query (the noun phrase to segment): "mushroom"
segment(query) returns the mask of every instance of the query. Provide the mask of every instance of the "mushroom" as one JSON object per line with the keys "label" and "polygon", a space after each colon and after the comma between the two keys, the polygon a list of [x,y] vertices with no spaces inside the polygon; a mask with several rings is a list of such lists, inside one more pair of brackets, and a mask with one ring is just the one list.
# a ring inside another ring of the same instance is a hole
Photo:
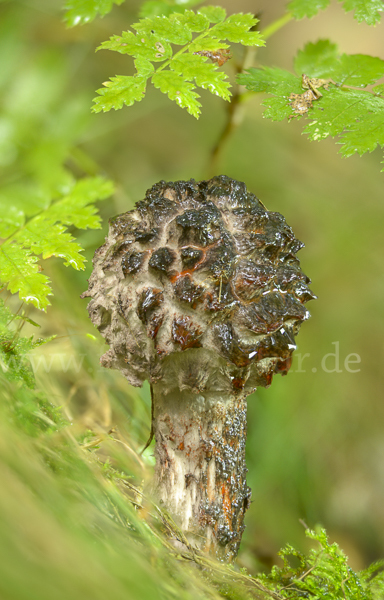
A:
{"label": "mushroom", "polygon": [[191,543],[221,560],[230,561],[236,556],[244,528],[244,515],[250,503],[251,491],[246,482],[246,397],[259,386],[269,387],[274,373],[287,374],[300,324],[310,316],[303,303],[315,297],[308,287],[310,280],[303,274],[295,254],[302,246],[281,214],[269,211],[242,183],[225,176],[218,176],[208,181],[159,182],[150,189],[134,209],[111,219],[109,233],[104,245],[96,251],[88,291],[82,295],[92,297],[88,307],[90,317],[111,348],[100,358],[103,366],[120,370],[132,385],[141,386],[146,379],[150,382],[153,406],[152,429],[155,440],[154,490],[160,503],[173,515]]}

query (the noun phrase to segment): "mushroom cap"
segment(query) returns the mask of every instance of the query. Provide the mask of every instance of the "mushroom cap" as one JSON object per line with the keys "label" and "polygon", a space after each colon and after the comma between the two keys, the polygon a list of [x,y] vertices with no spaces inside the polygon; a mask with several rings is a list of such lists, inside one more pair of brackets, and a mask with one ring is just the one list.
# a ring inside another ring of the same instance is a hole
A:
{"label": "mushroom cap", "polygon": [[162,382],[166,389],[186,389],[196,393],[214,389],[220,394],[231,392],[248,394],[258,386],[269,387],[274,373],[287,374],[295,344],[294,338],[302,322],[310,316],[304,303],[315,297],[308,287],[310,280],[301,270],[296,254],[304,245],[297,240],[281,214],[268,211],[255,195],[247,191],[245,184],[224,176],[218,176],[208,181],[159,182],[152,187],[134,209],[110,219],[110,231],[104,245],[96,251],[88,291],[82,295],[91,297],[88,309],[91,319],[111,347],[100,360],[104,366],[119,369],[133,385],[140,386],[147,378],[151,383]]}

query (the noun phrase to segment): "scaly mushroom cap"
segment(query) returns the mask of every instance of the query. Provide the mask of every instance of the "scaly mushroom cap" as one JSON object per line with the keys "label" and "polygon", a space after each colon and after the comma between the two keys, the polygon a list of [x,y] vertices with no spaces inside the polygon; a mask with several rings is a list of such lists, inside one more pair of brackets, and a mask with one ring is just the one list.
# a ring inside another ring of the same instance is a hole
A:
{"label": "scaly mushroom cap", "polygon": [[152,187],[134,209],[111,219],[109,234],[104,245],[95,252],[93,272],[89,280],[89,290],[82,295],[92,297],[88,307],[91,319],[111,347],[101,359],[103,366],[119,369],[134,386],[141,386],[146,378],[152,383],[162,380],[166,388],[189,389],[197,393],[207,389],[225,393],[233,391],[249,394],[258,386],[269,386],[274,372],[288,373],[295,344],[294,338],[302,321],[310,317],[304,303],[315,297],[308,288],[309,278],[304,275],[295,254],[303,245],[295,236],[281,214],[267,211],[261,202],[247,190],[245,184],[224,176],[219,176],[207,181],[160,182]]}

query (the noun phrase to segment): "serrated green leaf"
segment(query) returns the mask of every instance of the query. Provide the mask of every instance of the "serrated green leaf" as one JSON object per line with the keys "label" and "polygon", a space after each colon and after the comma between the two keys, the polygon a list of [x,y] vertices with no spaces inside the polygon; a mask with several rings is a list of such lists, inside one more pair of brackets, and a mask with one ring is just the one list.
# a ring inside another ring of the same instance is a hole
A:
{"label": "serrated green leaf", "polygon": [[[321,87],[321,97],[313,100],[312,106],[308,106],[306,117],[310,121],[305,130],[312,141],[339,136],[341,148],[340,152],[346,157],[355,153],[362,154],[373,151],[377,146],[384,147],[384,98],[365,91],[347,89],[331,85],[329,89],[325,86]],[[304,52],[299,53],[296,65],[308,75],[324,78],[329,74],[338,74],[338,79],[357,85],[367,85],[375,78],[384,74],[384,61],[360,55],[343,55],[334,61],[336,49],[330,44],[323,41],[319,43],[307,45]],[[266,108],[263,116],[271,119],[280,121],[292,116],[292,108],[289,102],[289,94],[301,94],[305,91],[300,78],[280,69],[266,68],[264,69],[252,69],[238,76],[237,82],[256,92],[267,92],[273,96],[264,99],[263,104]],[[384,86],[377,86],[379,92],[384,90]]]}
{"label": "serrated green leaf", "polygon": [[214,51],[220,49],[229,48],[228,44],[222,41],[220,41],[216,38],[210,37],[205,37],[201,39],[196,38],[196,41],[194,41],[189,45],[188,50],[191,53],[202,51]]}
{"label": "serrated green leaf", "polygon": [[6,285],[8,290],[12,293],[19,293],[20,300],[33,304],[37,309],[45,310],[50,303],[46,297],[51,294],[51,290],[48,277],[39,272],[38,259],[31,252],[14,242],[0,245],[0,277],[2,282]]}
{"label": "serrated green leaf", "polygon": [[245,86],[248,90],[256,92],[267,92],[274,95],[265,99],[262,104],[266,107],[263,116],[275,121],[281,121],[289,117],[292,113],[292,108],[288,102],[288,98],[291,93],[302,94],[301,80],[297,77],[287,71],[277,68],[266,67],[262,69],[251,68],[249,71],[238,75],[237,80],[238,83]]}
{"label": "serrated green leaf", "polygon": [[[189,82],[194,81],[197,85],[227,100],[230,98],[229,85],[225,74],[218,72],[216,64],[207,64],[206,59],[201,56],[193,58],[195,53],[203,51],[218,51],[229,47],[225,40],[246,45],[265,45],[260,33],[248,31],[257,24],[257,19],[250,14],[235,14],[224,21],[227,12],[220,7],[206,7],[195,13],[189,10],[182,12],[173,12],[169,17],[163,16],[147,17],[132,26],[138,33],[123,32],[121,36],[113,36],[98,49],[109,49],[133,56],[137,70],[137,76],[118,76],[103,85],[107,88],[98,90],[100,97],[94,100],[93,112],[97,112],[120,108],[125,104],[129,106],[142,99],[145,92],[146,82],[150,77],[154,85],[166,93],[181,106],[186,107],[193,116],[199,116],[201,104],[197,101],[198,96],[190,84],[180,88],[180,77]],[[173,58],[171,44],[184,45]],[[165,63],[156,70],[151,63],[159,60]],[[193,33],[200,34],[193,41]],[[213,27],[209,28],[210,23],[216,23]]]}
{"label": "serrated green leaf", "polygon": [[9,290],[13,293],[19,291],[21,299],[28,303],[32,303],[38,308],[45,309],[48,304],[47,296],[51,293],[48,278],[40,273],[36,255],[41,255],[44,260],[54,255],[63,258],[66,266],[71,266],[78,270],[84,268],[85,259],[80,253],[82,249],[80,245],[75,242],[72,235],[65,231],[68,225],[73,225],[80,228],[96,228],[100,226],[100,219],[96,212],[94,202],[110,196],[114,190],[111,182],[101,177],[79,179],[65,197],[53,203],[44,210],[24,223],[19,224],[13,223],[13,230],[10,238],[0,246],[0,273],[1,281],[7,284]]}
{"label": "serrated green leaf", "polygon": [[67,0],[64,5],[64,9],[66,12],[64,19],[69,27],[90,22],[97,16],[99,15],[103,17],[111,11],[114,4],[121,5],[125,0]]}
{"label": "serrated green leaf", "polygon": [[142,100],[145,94],[147,78],[134,76],[117,76],[111,78],[109,82],[104,83],[105,88],[97,90],[99,97],[94,98],[94,105],[91,110],[96,113],[103,111],[105,112],[111,110],[112,108],[116,110],[121,109],[123,105],[130,106]]}
{"label": "serrated green leaf", "polygon": [[23,248],[27,248],[37,255],[41,254],[44,260],[53,256],[63,258],[65,266],[71,266],[77,270],[84,269],[85,258],[79,253],[82,249],[80,245],[76,243],[71,235],[65,232],[66,227],[60,224],[50,225],[48,228],[44,217],[37,217],[30,222],[20,233],[17,237],[17,241]]}
{"label": "serrated green leaf", "polygon": [[361,54],[351,55],[342,54],[338,63],[335,67],[332,77],[335,81],[344,85],[359,87],[365,87],[373,83],[384,75],[384,61],[376,57]]}
{"label": "serrated green leaf", "polygon": [[198,12],[204,15],[208,18],[211,23],[219,23],[225,20],[226,16],[226,10],[219,6],[207,6],[199,9]]}
{"label": "serrated green leaf", "polygon": [[307,43],[303,50],[299,50],[294,61],[295,72],[300,75],[304,73],[310,77],[314,77],[317,78],[322,77],[333,68],[334,63],[338,60],[339,54],[337,45],[332,43],[326,39],[317,41],[316,43]]}
{"label": "serrated green leaf", "polygon": [[209,28],[210,22],[208,18],[203,14],[199,12],[198,13],[188,10],[183,15],[183,22],[191,31],[196,32],[201,32]]}
{"label": "serrated green leaf", "polygon": [[[102,43],[96,50],[106,49],[118,52],[122,54],[127,54],[135,58],[144,58],[153,62],[157,62],[165,60],[172,56],[172,46],[164,40],[160,42],[160,37],[153,34],[141,33],[137,35],[130,31],[125,31],[119,36],[112,36],[109,40]],[[159,52],[159,42],[161,45],[161,52]]]}
{"label": "serrated green leaf", "polygon": [[340,152],[345,156],[350,156],[355,153],[362,155],[366,152],[371,152],[379,145],[384,147],[384,99],[362,91],[354,90],[344,90],[337,88],[333,88],[324,93],[324,97],[316,105],[310,113],[311,122],[304,131],[311,140],[318,140],[330,137],[341,136],[341,147]]}
{"label": "serrated green leaf", "polygon": [[285,97],[269,97],[262,102],[262,105],[266,107],[262,117],[271,119],[273,121],[283,121],[288,118],[292,115],[292,108]]}
{"label": "serrated green leaf", "polygon": [[327,40],[322,40],[314,44],[311,43],[306,45],[303,51],[299,51],[295,60],[295,69],[298,74],[304,73],[310,77],[330,78],[334,80],[336,84],[358,87],[365,87],[373,83],[384,75],[384,61],[378,58],[366,55],[356,54],[357,55],[338,54],[336,45],[332,44]]}
{"label": "serrated green leaf", "polygon": [[316,15],[319,11],[327,8],[331,0],[292,0],[287,4],[288,11],[292,14],[295,19],[299,20],[305,18],[310,18]]}
{"label": "serrated green leaf", "polygon": [[265,67],[260,69],[252,68],[237,76],[237,81],[240,85],[244,85],[248,90],[256,92],[266,92],[279,94],[284,97],[288,97],[290,93],[301,93],[302,90],[299,79],[294,75],[286,70],[273,67]]}
{"label": "serrated green leaf", "polygon": [[165,15],[163,16],[168,16],[174,12],[182,13],[188,9],[192,7],[202,3],[202,0],[189,0],[181,2],[177,0],[148,0],[144,2],[140,9],[139,16],[142,17],[151,17]]}
{"label": "serrated green leaf", "polygon": [[51,205],[44,215],[45,220],[53,223],[58,222],[68,225],[73,225],[79,229],[96,228],[100,228],[100,218],[94,205],[95,202],[110,197],[114,191],[113,181],[100,177],[83,178],[77,182],[65,197]]}
{"label": "serrated green leaf", "polygon": [[139,76],[144,78],[147,79],[153,74],[155,69],[152,63],[146,58],[142,57],[139,57],[134,60],[135,67]]}
{"label": "serrated green leaf", "polygon": [[220,39],[226,39],[231,42],[238,43],[248,46],[263,46],[265,43],[259,32],[254,32],[248,31],[257,24],[258,20],[251,14],[240,14],[232,15],[222,23],[214,26],[211,30],[211,35]]}
{"label": "serrated green leaf", "polygon": [[343,5],[344,10],[347,12],[353,10],[355,11],[354,17],[359,23],[364,21],[369,25],[374,25],[380,21],[381,17],[381,12],[383,12],[384,8],[382,0],[339,0]]}
{"label": "serrated green leaf", "polygon": [[230,84],[227,80],[227,76],[223,71],[219,71],[217,65],[211,63],[207,63],[206,57],[190,54],[183,54],[176,58],[172,62],[172,69],[178,74],[182,76],[185,80],[190,81],[194,80],[198,86],[208,90],[228,101],[231,95],[229,90]]}
{"label": "serrated green leaf", "polygon": [[157,73],[153,76],[152,81],[155,87],[160,89],[162,92],[167,94],[170,99],[176,101],[180,107],[187,108],[188,112],[197,118],[199,117],[201,104],[198,101],[199,96],[195,91],[195,86],[191,83],[184,80],[183,77],[172,71],[162,71]]}
{"label": "serrated green leaf", "polygon": [[184,45],[192,40],[192,32],[185,23],[183,14],[173,13],[169,17],[161,16],[151,18],[146,18],[137,23],[133,24],[132,28],[136,30],[140,36],[143,34],[156,36],[159,40],[163,40],[170,43],[180,45]]}

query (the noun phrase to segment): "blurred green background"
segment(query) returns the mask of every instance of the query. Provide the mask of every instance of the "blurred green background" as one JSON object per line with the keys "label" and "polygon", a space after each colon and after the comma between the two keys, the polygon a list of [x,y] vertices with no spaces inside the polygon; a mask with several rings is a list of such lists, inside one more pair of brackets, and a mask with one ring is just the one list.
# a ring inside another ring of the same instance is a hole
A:
{"label": "blurred green background", "polygon": [[[276,376],[271,389],[258,391],[249,398],[248,480],[253,492],[239,563],[253,570],[260,563],[271,566],[280,547],[289,542],[306,549],[301,518],[310,526],[321,523],[350,556],[352,566],[359,568],[384,555],[384,399],[383,395],[384,325],[383,311],[384,289],[384,174],[380,172],[381,153],[342,159],[333,140],[310,144],[302,134],[302,122],[274,123],[262,119],[261,97],[255,96],[243,108],[242,122],[224,147],[215,171],[245,182],[270,210],[281,212],[305,246],[300,257],[304,271],[311,277],[318,300],[309,306],[312,317],[299,334],[297,354],[288,377]],[[106,348],[87,317],[86,302],[78,297],[86,289],[94,250],[103,243],[109,217],[132,208],[156,181],[208,177],[211,152],[226,122],[226,103],[203,91],[203,114],[198,122],[154,89],[141,103],[121,111],[95,115],[90,112],[91,101],[103,81],[116,74],[132,73],[130,57],[94,50],[103,41],[136,21],[140,1],[129,0],[103,19],[75,29],[64,28],[62,6],[58,0],[0,1],[0,195],[11,188],[25,194],[32,180],[47,190],[67,176],[62,165],[78,176],[101,173],[116,181],[116,195],[100,205],[103,230],[76,232],[89,260],[85,273],[63,267],[57,259],[46,262],[44,272],[51,277],[55,296],[46,314],[30,309],[29,316],[40,324],[39,336],[57,335],[57,339],[34,352],[33,360],[38,384],[76,426],[102,433],[115,427],[136,451],[142,447],[149,434],[150,412],[148,388],[134,389],[118,373],[101,370],[97,361]],[[294,53],[307,42],[329,37],[343,52],[372,54],[384,59],[383,25],[373,29],[345,14],[337,1],[311,21],[291,22],[256,53],[255,64],[292,68]],[[283,14],[285,2],[239,0],[220,3],[230,12],[253,12],[259,17],[261,29]],[[233,78],[233,63],[241,58],[241,49],[234,50],[235,56],[225,67]],[[137,591],[138,597],[154,594],[150,580],[147,589]],[[350,354],[357,354],[361,362],[344,363]],[[150,478],[151,450],[146,452],[147,474]],[[0,488],[5,504],[10,487]],[[36,333],[28,324],[22,334]],[[9,303],[17,310],[20,303],[12,298]],[[96,341],[86,337],[87,332],[96,336]]]}

